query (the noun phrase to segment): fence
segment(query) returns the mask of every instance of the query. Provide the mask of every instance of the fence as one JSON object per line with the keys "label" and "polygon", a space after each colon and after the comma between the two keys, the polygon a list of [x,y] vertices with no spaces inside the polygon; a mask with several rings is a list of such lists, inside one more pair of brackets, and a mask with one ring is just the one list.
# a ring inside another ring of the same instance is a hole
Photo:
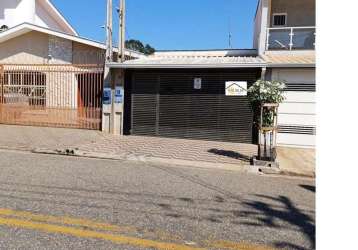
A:
{"label": "fence", "polygon": [[93,129],[97,130],[101,129],[102,105],[103,77],[103,66],[93,65],[20,65],[8,64],[6,65],[0,65],[0,123],[9,124],[43,126]]}

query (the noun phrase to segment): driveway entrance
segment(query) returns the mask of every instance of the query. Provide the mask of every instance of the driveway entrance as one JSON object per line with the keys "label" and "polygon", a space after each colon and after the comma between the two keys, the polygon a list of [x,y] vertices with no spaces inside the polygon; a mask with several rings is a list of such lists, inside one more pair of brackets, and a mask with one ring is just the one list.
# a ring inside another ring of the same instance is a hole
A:
{"label": "driveway entrance", "polygon": [[126,133],[139,136],[148,136],[215,141],[242,143],[253,143],[256,137],[253,130],[253,114],[247,96],[231,96],[226,91],[227,83],[234,81],[246,82],[248,87],[260,77],[261,69],[257,68],[248,69],[160,69],[126,70],[126,98],[125,129]]}

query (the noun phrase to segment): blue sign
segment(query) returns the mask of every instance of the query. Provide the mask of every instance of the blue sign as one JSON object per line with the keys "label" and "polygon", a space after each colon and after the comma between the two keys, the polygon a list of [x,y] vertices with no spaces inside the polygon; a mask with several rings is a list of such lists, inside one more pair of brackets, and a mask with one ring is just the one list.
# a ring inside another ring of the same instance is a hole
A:
{"label": "blue sign", "polygon": [[116,87],[115,90],[115,103],[123,103],[123,97],[124,91],[123,87]]}
{"label": "blue sign", "polygon": [[110,105],[112,101],[112,92],[111,88],[104,88],[103,93],[103,104],[108,105]]}

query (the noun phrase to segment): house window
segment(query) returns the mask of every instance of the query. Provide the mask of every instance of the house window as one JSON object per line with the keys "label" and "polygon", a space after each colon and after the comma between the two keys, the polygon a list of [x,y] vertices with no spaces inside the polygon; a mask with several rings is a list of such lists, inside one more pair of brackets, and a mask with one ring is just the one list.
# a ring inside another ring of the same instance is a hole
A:
{"label": "house window", "polygon": [[46,74],[41,72],[30,71],[26,72],[22,71],[4,71],[4,82],[3,86],[4,90],[4,97],[5,103],[20,103],[25,104],[32,106],[45,106],[46,102]]}
{"label": "house window", "polygon": [[286,26],[287,24],[287,14],[285,13],[276,13],[274,14],[273,15],[273,26]]}

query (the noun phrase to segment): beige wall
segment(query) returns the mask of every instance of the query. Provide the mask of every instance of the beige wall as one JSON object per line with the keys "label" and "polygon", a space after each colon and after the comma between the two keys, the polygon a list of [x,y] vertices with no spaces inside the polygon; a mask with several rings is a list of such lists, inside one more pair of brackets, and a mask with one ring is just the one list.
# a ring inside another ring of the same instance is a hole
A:
{"label": "beige wall", "polygon": [[33,31],[20,36],[2,43],[0,43],[0,63],[7,64],[5,63],[24,64],[43,64],[48,62],[48,48],[49,38],[47,34],[45,34]]}
{"label": "beige wall", "polygon": [[272,13],[287,13],[287,26],[315,26],[316,22],[315,19],[315,15],[316,7],[315,0],[272,0],[271,9],[271,27],[272,25]]}
{"label": "beige wall", "polygon": [[[40,32],[33,31],[1,43],[0,44],[0,64],[71,64],[69,63],[78,64],[104,64],[104,50],[94,47],[51,36]],[[49,55],[51,55],[53,59],[49,60]]]}
{"label": "beige wall", "polygon": [[73,64],[103,64],[105,59],[103,55],[104,55],[104,50],[90,46],[75,42],[73,42]]}

